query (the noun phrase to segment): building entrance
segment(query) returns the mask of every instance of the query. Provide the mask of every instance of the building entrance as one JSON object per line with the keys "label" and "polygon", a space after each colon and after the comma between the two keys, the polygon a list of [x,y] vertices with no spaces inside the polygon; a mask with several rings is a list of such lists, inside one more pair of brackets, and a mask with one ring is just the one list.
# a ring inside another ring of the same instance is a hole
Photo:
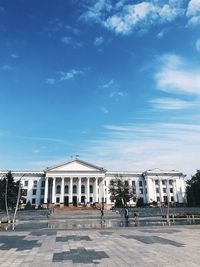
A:
{"label": "building entrance", "polygon": [[69,206],[69,198],[70,197],[66,196],[64,198],[64,206]]}
{"label": "building entrance", "polygon": [[73,206],[76,206],[77,208],[77,196],[73,196]]}

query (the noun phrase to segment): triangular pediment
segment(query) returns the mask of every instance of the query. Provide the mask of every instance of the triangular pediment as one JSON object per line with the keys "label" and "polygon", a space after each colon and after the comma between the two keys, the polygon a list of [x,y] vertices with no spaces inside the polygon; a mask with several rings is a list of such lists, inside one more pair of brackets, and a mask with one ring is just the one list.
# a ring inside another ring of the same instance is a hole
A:
{"label": "triangular pediment", "polygon": [[106,171],[103,168],[99,167],[81,160],[77,159],[64,163],[60,164],[53,167],[47,169],[47,172],[57,171],[68,172],[99,172]]}

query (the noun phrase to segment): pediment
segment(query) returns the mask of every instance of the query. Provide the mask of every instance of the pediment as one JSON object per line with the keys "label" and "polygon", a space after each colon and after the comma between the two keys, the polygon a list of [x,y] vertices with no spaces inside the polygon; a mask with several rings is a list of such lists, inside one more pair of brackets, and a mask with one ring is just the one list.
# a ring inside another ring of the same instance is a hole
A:
{"label": "pediment", "polygon": [[99,167],[81,160],[77,159],[74,160],[51,167],[47,169],[47,172],[61,171],[62,172],[101,172],[105,170],[101,167]]}

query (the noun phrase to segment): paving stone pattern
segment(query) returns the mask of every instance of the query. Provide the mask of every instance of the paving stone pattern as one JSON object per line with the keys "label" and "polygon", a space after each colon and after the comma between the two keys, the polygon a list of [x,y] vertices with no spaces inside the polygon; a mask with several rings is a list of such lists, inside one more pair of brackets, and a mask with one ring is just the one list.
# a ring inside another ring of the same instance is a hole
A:
{"label": "paving stone pattern", "polygon": [[142,228],[136,227],[118,228],[111,231],[91,229],[89,230],[61,230],[50,229],[15,231],[0,231],[0,267],[59,267],[63,266],[72,267],[126,267],[130,266],[145,267],[149,266],[154,267],[199,267],[200,259],[200,226],[193,226],[173,226],[148,227]]}

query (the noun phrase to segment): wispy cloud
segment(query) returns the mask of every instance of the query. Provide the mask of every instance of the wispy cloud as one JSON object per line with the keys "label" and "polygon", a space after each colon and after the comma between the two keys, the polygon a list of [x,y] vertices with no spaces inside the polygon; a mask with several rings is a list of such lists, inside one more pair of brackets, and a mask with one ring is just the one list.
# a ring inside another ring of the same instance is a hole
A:
{"label": "wispy cloud", "polygon": [[187,173],[190,174],[198,168],[199,164],[200,134],[200,126],[192,123],[153,123],[149,124],[142,124],[106,125],[105,127],[105,134],[100,138],[95,140],[91,140],[91,147],[93,148],[88,149],[88,154],[96,155],[98,162],[101,158],[104,162],[104,166],[109,169],[117,169],[142,170],[157,167],[161,169],[178,169]]}
{"label": "wispy cloud", "polygon": [[1,66],[1,70],[5,71],[9,71],[15,69],[13,67],[7,64],[5,64]]}
{"label": "wispy cloud", "polygon": [[198,39],[197,40],[195,44],[196,49],[199,53],[200,51],[200,38]]}
{"label": "wispy cloud", "polygon": [[101,112],[104,112],[102,113],[107,114],[109,112],[107,108],[103,106],[100,108]]}
{"label": "wispy cloud", "polygon": [[72,39],[73,41],[72,37],[66,36],[61,38],[61,42],[65,44],[65,45],[69,45],[72,44]]}
{"label": "wispy cloud", "polygon": [[110,79],[110,80],[101,85],[100,87],[105,89],[108,88],[109,88],[114,85],[114,79]]}
{"label": "wispy cloud", "polygon": [[12,59],[18,59],[19,57],[19,55],[13,53],[13,54],[10,55]]}
{"label": "wispy cloud", "polygon": [[186,109],[197,106],[200,103],[197,103],[193,101],[188,101],[175,98],[156,98],[151,100],[148,102],[152,104],[154,108],[158,109],[171,110],[175,110]]}
{"label": "wispy cloud", "polygon": [[161,57],[161,66],[155,77],[158,89],[168,92],[177,93],[181,93],[193,95],[200,95],[200,66],[196,67],[197,66],[193,66],[188,62],[187,62],[182,58],[176,55],[174,55],[168,54],[170,55],[165,55]]}
{"label": "wispy cloud", "polygon": [[47,84],[54,85],[56,83],[56,79],[52,78],[48,78],[46,81]]}
{"label": "wispy cloud", "polygon": [[97,37],[96,37],[94,41],[94,45],[97,46],[99,46],[103,44],[104,42],[104,38],[101,36]]}
{"label": "wispy cloud", "polygon": [[72,69],[66,72],[60,72],[61,77],[60,80],[61,81],[70,80],[75,78],[75,76],[83,74],[83,71],[82,70],[78,70]]}

